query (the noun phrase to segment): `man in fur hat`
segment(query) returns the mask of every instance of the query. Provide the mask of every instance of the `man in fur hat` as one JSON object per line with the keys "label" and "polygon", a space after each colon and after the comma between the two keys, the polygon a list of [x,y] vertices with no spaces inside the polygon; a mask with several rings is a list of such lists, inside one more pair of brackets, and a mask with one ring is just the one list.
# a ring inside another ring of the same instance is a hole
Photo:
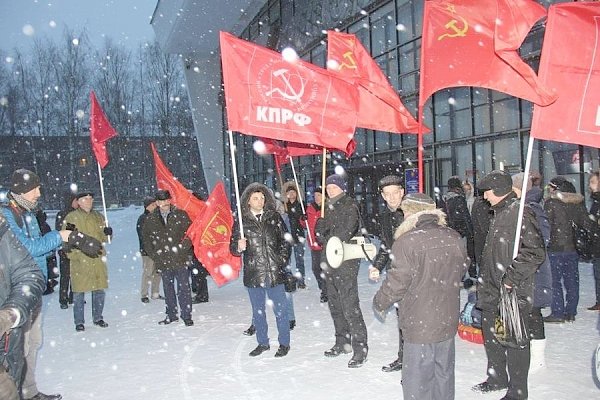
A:
{"label": "man in fur hat", "polygon": [[392,248],[392,263],[385,280],[373,299],[373,308],[378,318],[384,319],[387,311],[394,303],[398,303],[401,329],[404,338],[403,361],[403,395],[405,399],[454,399],[455,387],[454,369],[455,365],[455,338],[460,310],[460,283],[469,263],[465,245],[458,233],[446,225],[445,213],[437,209],[433,198],[421,193],[405,195],[401,206],[405,219],[395,232],[395,241]]}

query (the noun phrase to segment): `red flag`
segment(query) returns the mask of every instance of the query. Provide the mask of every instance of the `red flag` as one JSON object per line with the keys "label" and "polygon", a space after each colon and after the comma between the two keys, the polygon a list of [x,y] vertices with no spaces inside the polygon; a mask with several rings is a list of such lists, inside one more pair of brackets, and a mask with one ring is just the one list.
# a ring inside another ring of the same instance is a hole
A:
{"label": "red flag", "polygon": [[357,126],[365,128],[398,133],[418,133],[418,123],[402,103],[397,93],[379,67],[355,35],[332,31],[328,31],[328,69],[335,71],[341,77],[354,81],[358,84],[359,100],[359,106]]}
{"label": "red flag", "polygon": [[93,90],[90,93],[91,104],[90,121],[90,138],[93,152],[94,152],[97,162],[99,163],[101,168],[103,168],[108,164],[109,160],[105,143],[113,137],[117,136],[117,133],[111,125],[100,105]]}
{"label": "red flag", "polygon": [[420,109],[434,92],[444,88],[460,86],[478,86],[500,91],[542,105],[548,105],[555,100],[556,96],[541,86],[534,72],[520,57],[517,51],[535,22],[547,14],[544,7],[532,0],[426,0],[425,5],[423,27],[420,79]]}
{"label": "red flag", "polygon": [[218,286],[238,278],[241,267],[241,258],[233,256],[230,252],[229,247],[233,223],[231,208],[225,190],[223,182],[219,181],[210,195],[206,203],[206,209],[199,217],[195,219],[188,229],[187,234],[192,241],[195,255],[206,268]]}
{"label": "red flag", "polygon": [[301,60],[286,61],[281,54],[235,37],[222,31],[220,35],[222,67],[229,129],[246,134],[301,143],[307,143],[344,151],[355,133],[358,95],[355,87],[326,70]]}
{"label": "red flag", "polygon": [[160,158],[153,142],[151,144],[155,166],[155,168],[157,187],[162,190],[168,190],[172,197],[171,202],[177,207],[187,212],[190,220],[194,221],[197,217],[203,213],[206,207],[206,203],[197,198],[182,184],[175,178]]}
{"label": "red flag", "polygon": [[550,6],[541,56],[539,73],[541,81],[550,86],[559,96],[557,101],[546,107],[534,106],[531,135],[536,138],[596,147],[600,146],[600,4],[587,2],[557,4]]}

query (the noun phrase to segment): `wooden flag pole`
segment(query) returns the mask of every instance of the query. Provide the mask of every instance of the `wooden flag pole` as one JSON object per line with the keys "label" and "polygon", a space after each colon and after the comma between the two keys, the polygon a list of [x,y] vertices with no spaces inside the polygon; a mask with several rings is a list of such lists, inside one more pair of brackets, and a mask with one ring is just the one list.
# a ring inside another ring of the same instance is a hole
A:
{"label": "wooden flag pole", "polygon": [[[107,216],[107,210],[106,206],[104,188],[103,184],[103,180],[102,169],[99,162],[97,162],[99,176],[101,195],[102,201],[103,211],[105,222],[105,226],[108,228],[109,224]],[[109,245],[111,242],[110,236],[107,236],[108,240]]]}
{"label": "wooden flag pole", "polygon": [[233,141],[233,135],[231,130],[228,130],[229,142],[230,148],[230,152],[232,168],[232,172],[234,181],[234,185],[236,197],[236,203],[238,218],[240,233],[240,238],[243,239],[245,238],[244,234],[242,218],[241,204],[239,191],[239,187],[237,173],[237,168],[235,158],[235,147]]}
{"label": "wooden flag pole", "polygon": [[[294,165],[293,158],[289,155],[288,155],[290,162],[293,174],[294,179],[296,186],[298,195],[298,199],[300,203],[303,215],[306,215],[306,211],[304,205],[304,204],[301,193],[300,192],[300,188],[297,177]],[[312,242],[310,228],[308,224],[306,224],[306,228],[307,228],[310,245],[312,246]]]}

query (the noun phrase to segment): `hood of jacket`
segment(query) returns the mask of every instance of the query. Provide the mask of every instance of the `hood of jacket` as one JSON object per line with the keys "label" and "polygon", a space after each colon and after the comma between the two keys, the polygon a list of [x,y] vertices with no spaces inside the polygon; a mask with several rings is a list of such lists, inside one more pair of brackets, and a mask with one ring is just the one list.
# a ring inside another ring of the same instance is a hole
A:
{"label": "hood of jacket", "polygon": [[404,234],[418,227],[423,224],[432,222],[437,224],[441,226],[446,226],[446,214],[442,210],[438,209],[432,210],[427,210],[416,213],[409,216],[405,218],[403,222],[396,230],[394,235],[394,239],[397,239]]}
{"label": "hood of jacket", "polygon": [[550,198],[559,200],[560,201],[567,204],[577,204],[582,203],[584,202],[584,198],[581,194],[575,193],[563,192],[559,191],[555,191],[550,194]]}
{"label": "hood of jacket", "polygon": [[259,192],[263,193],[265,198],[265,202],[263,212],[270,211],[277,211],[276,201],[274,196],[271,191],[268,187],[262,184],[258,183],[252,183],[246,187],[242,194],[241,199],[241,208],[242,216],[251,217],[252,215],[248,201],[252,193]]}

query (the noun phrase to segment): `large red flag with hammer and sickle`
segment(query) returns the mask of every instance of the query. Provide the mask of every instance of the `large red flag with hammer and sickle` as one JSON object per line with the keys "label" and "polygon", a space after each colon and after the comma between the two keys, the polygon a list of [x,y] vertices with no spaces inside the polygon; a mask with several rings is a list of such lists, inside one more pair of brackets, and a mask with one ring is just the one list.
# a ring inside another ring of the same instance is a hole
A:
{"label": "large red flag with hammer and sickle", "polygon": [[241,258],[232,255],[229,249],[233,220],[231,209],[225,190],[223,182],[219,181],[211,193],[206,203],[206,208],[200,217],[195,219],[188,229],[187,234],[192,241],[195,255],[205,267],[217,285],[221,286],[230,281],[237,279],[241,266]]}
{"label": "large red flag with hammer and sickle", "polygon": [[547,14],[544,7],[532,0],[426,0],[424,11],[420,79],[420,95],[419,104],[421,108],[432,94],[440,89],[461,86],[476,86],[500,91],[542,105],[549,105],[556,99],[555,95],[541,85],[534,71],[519,57],[518,50],[534,24]]}
{"label": "large red flag with hammer and sickle", "polygon": [[221,55],[227,114],[228,129],[245,134],[300,143],[312,144],[346,152],[348,143],[352,140],[356,126],[358,99],[357,89],[350,83],[338,77],[333,73],[297,58],[285,59],[281,54],[236,37],[228,33],[220,32]]}
{"label": "large red flag with hammer and sickle", "polygon": [[418,133],[418,123],[402,103],[396,91],[391,85],[379,66],[373,59],[355,35],[332,31],[328,31],[328,58],[327,67],[341,77],[357,83],[359,95],[359,105],[357,126],[369,129],[398,133]]}
{"label": "large red flag with hammer and sickle", "polygon": [[536,138],[596,147],[600,146],[600,3],[578,2],[557,4],[550,6],[541,56],[539,75],[542,82],[547,85],[559,95],[557,101],[546,107],[534,106],[531,135]]}

